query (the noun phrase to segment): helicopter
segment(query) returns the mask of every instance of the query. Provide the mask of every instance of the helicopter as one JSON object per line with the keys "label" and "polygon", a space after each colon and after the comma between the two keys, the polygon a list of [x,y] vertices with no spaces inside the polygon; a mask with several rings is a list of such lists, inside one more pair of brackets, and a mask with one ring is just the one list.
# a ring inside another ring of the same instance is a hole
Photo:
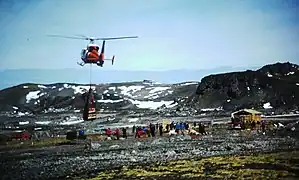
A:
{"label": "helicopter", "polygon": [[[111,40],[125,39],[132,38],[138,38],[138,36],[129,36],[121,37],[103,38],[99,38],[89,37],[82,35],[78,35],[78,37],[65,36],[57,35],[49,35],[47,36],[53,37],[57,37],[73,39],[89,40],[89,42],[86,48],[82,49],[81,54],[81,62],[77,62],[78,65],[83,66],[86,64],[95,64],[101,67],[103,67],[104,62],[105,60],[109,60],[112,61],[112,66],[114,63],[115,56],[114,56],[110,59],[106,59],[104,58],[105,44],[106,41]],[[96,41],[99,40],[103,41],[102,44],[101,52],[99,54],[99,45],[95,44],[95,40]]]}

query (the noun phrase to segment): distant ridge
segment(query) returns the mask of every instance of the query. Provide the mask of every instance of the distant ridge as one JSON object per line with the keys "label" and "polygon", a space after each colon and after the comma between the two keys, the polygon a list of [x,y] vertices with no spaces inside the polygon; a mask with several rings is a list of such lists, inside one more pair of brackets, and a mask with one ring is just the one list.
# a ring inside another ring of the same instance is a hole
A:
{"label": "distant ridge", "polygon": [[[177,83],[187,81],[200,81],[202,77],[214,73],[221,73],[245,69],[247,68],[244,68],[220,67],[222,68],[209,69],[197,70],[180,70],[158,71],[136,71],[114,70],[99,69],[93,70],[92,75],[92,81],[97,84],[102,83],[122,82],[131,81],[141,81],[147,79],[163,83]],[[41,70],[35,69],[26,69],[6,70],[0,71],[0,75],[2,79],[0,82],[0,89],[2,89],[17,85],[24,83],[32,83],[47,84],[61,82],[75,83],[84,84],[89,82],[89,70],[85,68],[83,69],[45,69]]]}

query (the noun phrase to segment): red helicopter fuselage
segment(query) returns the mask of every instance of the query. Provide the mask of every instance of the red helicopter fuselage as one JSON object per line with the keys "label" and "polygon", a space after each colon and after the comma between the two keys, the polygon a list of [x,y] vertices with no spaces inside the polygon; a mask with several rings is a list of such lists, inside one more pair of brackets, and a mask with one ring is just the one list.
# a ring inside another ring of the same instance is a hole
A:
{"label": "red helicopter fuselage", "polygon": [[105,41],[103,41],[101,52],[99,52],[99,46],[96,44],[88,44],[87,48],[83,49],[81,53],[81,59],[84,63],[85,64],[97,64],[97,65],[102,67],[104,63],[104,60],[111,60],[113,65],[115,56],[112,57],[112,59],[105,59],[104,56],[105,45]]}
{"label": "red helicopter fuselage", "polygon": [[97,64],[103,64],[104,60],[104,54],[105,40],[103,43],[101,52],[99,52],[99,46],[96,44],[89,44],[86,48],[82,50],[81,57],[82,61],[84,61],[84,63]]}

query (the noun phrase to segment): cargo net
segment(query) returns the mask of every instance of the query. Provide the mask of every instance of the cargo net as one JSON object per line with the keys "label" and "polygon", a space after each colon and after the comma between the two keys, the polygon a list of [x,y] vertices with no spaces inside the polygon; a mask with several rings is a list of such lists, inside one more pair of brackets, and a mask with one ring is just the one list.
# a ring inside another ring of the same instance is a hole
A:
{"label": "cargo net", "polygon": [[83,114],[83,119],[86,121],[91,121],[96,119],[97,117],[95,102],[94,96],[92,90],[91,86],[87,94],[86,95],[85,104]]}

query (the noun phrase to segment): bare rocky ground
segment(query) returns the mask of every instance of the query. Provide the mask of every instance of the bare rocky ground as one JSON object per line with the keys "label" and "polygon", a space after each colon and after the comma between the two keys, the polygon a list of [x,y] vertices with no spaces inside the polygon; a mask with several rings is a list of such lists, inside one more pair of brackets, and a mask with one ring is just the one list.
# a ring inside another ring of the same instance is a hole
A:
{"label": "bare rocky ground", "polygon": [[266,152],[289,151],[299,149],[298,132],[297,128],[295,131],[283,130],[279,130],[276,132],[270,131],[265,134],[259,133],[255,131],[246,131],[228,130],[226,125],[217,125],[208,130],[209,134],[193,140],[188,134],[184,136],[180,135],[171,137],[161,137],[142,139],[135,139],[132,137],[126,140],[110,141],[92,142],[92,150],[85,149],[83,142],[76,145],[64,145],[34,149],[28,149],[4,151],[0,153],[1,165],[0,173],[2,179],[82,179],[86,179],[94,177],[105,170],[127,166],[140,165],[159,163],[180,159],[192,159],[202,157],[207,157],[234,154],[248,154],[260,152]]}

